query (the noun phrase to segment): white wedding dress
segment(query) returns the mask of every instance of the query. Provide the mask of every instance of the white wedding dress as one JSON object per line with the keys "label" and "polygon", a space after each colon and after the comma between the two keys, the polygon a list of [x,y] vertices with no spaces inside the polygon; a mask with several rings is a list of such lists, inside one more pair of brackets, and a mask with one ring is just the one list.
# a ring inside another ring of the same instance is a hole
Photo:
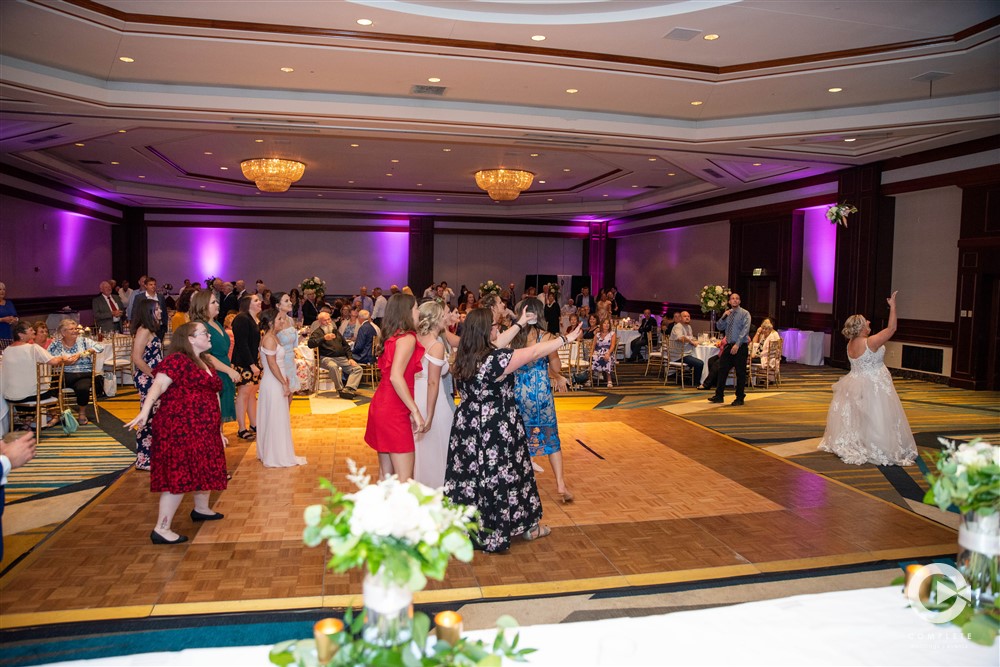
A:
{"label": "white wedding dress", "polygon": [[415,375],[414,390],[414,400],[422,414],[426,411],[428,387],[427,383],[430,363],[441,367],[441,376],[433,420],[430,429],[425,433],[416,435],[414,439],[415,449],[414,480],[434,489],[443,486],[447,461],[450,432],[456,408],[454,400],[454,389],[447,356],[443,359],[436,359],[425,354],[422,359],[422,370]]}
{"label": "white wedding dress", "polygon": [[830,404],[825,432],[818,449],[836,454],[846,463],[858,465],[868,463],[879,465],[912,465],[917,455],[916,445],[906,416],[893,384],[891,376],[883,361],[886,348],[880,347],[875,353],[866,346],[863,354],[856,359],[850,358],[851,371],[833,385],[833,398]]}
{"label": "white wedding dress", "polygon": [[261,347],[262,361],[262,372],[257,405],[257,425],[258,429],[256,443],[258,457],[265,467],[288,467],[307,464],[306,458],[295,455],[290,423],[290,412],[288,400],[281,382],[272,372],[265,356],[275,356],[279,369],[287,368],[284,361],[285,349],[279,344],[273,352]]}

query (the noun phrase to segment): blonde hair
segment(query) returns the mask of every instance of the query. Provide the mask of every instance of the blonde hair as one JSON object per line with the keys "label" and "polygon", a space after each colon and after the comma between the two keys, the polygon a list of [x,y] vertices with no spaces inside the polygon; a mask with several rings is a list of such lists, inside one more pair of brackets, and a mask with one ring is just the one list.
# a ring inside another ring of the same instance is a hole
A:
{"label": "blonde hair", "polygon": [[866,326],[866,321],[864,316],[860,314],[856,314],[847,318],[844,326],[841,331],[842,335],[849,340],[851,340],[859,336]]}
{"label": "blonde hair", "polygon": [[433,333],[440,329],[445,315],[445,309],[441,304],[432,300],[423,303],[419,305],[419,318],[416,329],[418,335],[425,336]]}

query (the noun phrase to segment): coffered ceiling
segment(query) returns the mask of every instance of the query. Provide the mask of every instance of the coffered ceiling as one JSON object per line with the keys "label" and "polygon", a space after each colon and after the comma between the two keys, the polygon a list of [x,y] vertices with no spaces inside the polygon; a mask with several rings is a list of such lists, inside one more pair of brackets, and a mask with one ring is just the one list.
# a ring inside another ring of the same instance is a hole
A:
{"label": "coffered ceiling", "polygon": [[[881,1],[681,0],[673,2],[613,1],[361,1],[4,0],[0,5],[0,164],[69,184],[126,205],[154,207],[218,207],[573,219],[586,215],[615,218],[997,134],[1000,108],[1000,26],[996,2],[976,0]],[[282,156],[306,163],[305,177],[284,194],[261,193],[239,172],[241,159]],[[499,166],[531,170],[536,182],[514,202],[495,203],[474,184],[474,171]]]}

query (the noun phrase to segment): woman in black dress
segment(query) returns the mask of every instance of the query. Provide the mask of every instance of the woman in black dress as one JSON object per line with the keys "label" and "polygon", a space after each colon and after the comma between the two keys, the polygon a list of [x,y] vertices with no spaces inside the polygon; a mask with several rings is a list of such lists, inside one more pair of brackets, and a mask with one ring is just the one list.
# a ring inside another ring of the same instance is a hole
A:
{"label": "woman in black dress", "polygon": [[231,361],[234,369],[240,374],[240,378],[236,383],[237,390],[236,399],[236,418],[238,426],[238,435],[241,439],[250,440],[254,438],[256,433],[257,389],[260,381],[261,371],[259,363],[260,334],[259,327],[259,316],[262,303],[260,297],[255,294],[243,296],[240,300],[240,312],[233,321],[232,326],[234,342]]}
{"label": "woman in black dress", "polygon": [[524,365],[558,350],[566,342],[580,337],[581,329],[523,349],[513,350],[506,347],[528,321],[530,314],[525,310],[517,322],[495,338],[496,349],[490,344],[493,315],[488,309],[474,309],[467,315],[452,372],[459,384],[461,401],[454,418],[449,443],[448,462],[444,489],[447,496],[457,503],[477,506],[482,526],[478,546],[491,553],[509,549],[512,536],[523,535],[528,541],[550,534],[550,527],[540,524],[542,509],[532,469],[526,434],[515,399],[514,371]]}

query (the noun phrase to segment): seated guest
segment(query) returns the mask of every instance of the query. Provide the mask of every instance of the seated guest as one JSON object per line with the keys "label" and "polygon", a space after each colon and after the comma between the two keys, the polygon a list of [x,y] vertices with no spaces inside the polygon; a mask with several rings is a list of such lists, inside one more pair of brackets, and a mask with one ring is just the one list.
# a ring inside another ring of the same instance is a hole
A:
{"label": "seated guest", "polygon": [[598,385],[605,380],[603,376],[607,375],[607,388],[613,388],[612,378],[616,361],[617,339],[617,332],[613,327],[610,319],[603,319],[599,324],[594,334],[594,346],[591,359],[592,371],[596,376]]}
{"label": "seated guest", "polygon": [[342,319],[339,329],[344,338],[350,342],[354,342],[356,338],[357,330],[360,325],[359,316],[359,309],[353,306],[347,308],[347,316]]}
{"label": "seated guest", "polygon": [[121,333],[124,316],[124,308],[117,294],[113,294],[111,283],[105,280],[99,284],[100,294],[92,300],[92,309],[94,316],[96,330],[102,332],[112,332]]}
{"label": "seated guest", "polygon": [[61,321],[58,329],[61,339],[52,343],[48,350],[51,355],[65,357],[63,385],[74,390],[79,412],[78,420],[81,425],[87,424],[86,407],[90,402],[94,356],[104,350],[103,346],[89,339],[80,336],[80,326],[76,321],[67,318]]}
{"label": "seated guest", "polygon": [[631,341],[629,361],[634,363],[638,363],[642,361],[642,350],[648,347],[647,333],[651,333],[654,347],[658,344],[658,327],[656,319],[651,313],[651,309],[645,309],[640,319],[640,325],[638,329],[639,337]]}
{"label": "seated guest", "polygon": [[580,324],[580,320],[578,316],[574,313],[569,316],[568,324],[563,333],[567,334],[576,329]]}
{"label": "seated guest", "polygon": [[369,310],[361,310],[358,314],[358,325],[354,345],[352,349],[352,358],[360,364],[366,365],[375,363],[375,359],[373,353],[373,342],[379,333],[370,318]]}
{"label": "seated guest", "polygon": [[35,332],[34,342],[42,348],[47,350],[53,340],[51,336],[47,325],[45,321],[39,320],[32,325]]}
{"label": "seated guest", "polygon": [[770,318],[765,318],[752,339],[750,348],[753,361],[758,359],[762,368],[767,368],[770,360],[768,358],[768,350],[770,343],[780,340],[780,336],[776,330]]}
{"label": "seated guest", "polygon": [[[18,402],[35,399],[37,386],[36,364],[47,363],[54,365],[61,365],[69,361],[76,361],[73,357],[54,357],[45,349],[35,343],[35,332],[30,322],[20,321],[12,328],[16,340],[6,348],[3,359],[3,373],[0,373],[0,393],[9,402]],[[42,398],[57,397],[57,388],[43,387]],[[58,423],[58,416],[53,416],[46,426],[51,426]]]}
{"label": "seated guest", "polygon": [[[354,398],[363,375],[360,365],[352,359],[352,351],[346,340],[334,325],[328,313],[320,313],[317,319],[319,326],[309,337],[308,344],[310,348],[318,348],[320,353],[320,365],[329,371],[330,376],[341,398],[350,400]],[[348,373],[348,379],[345,386],[342,376],[343,371]]]}
{"label": "seated guest", "polygon": [[684,364],[692,367],[695,379],[700,379],[704,368],[704,363],[694,355],[694,347],[697,343],[697,339],[693,334],[690,323],[691,319],[690,314],[686,311],[681,311],[679,315],[680,322],[675,323],[671,331],[670,338],[677,346],[672,349],[669,361],[678,361],[682,360]]}
{"label": "seated guest", "polygon": [[466,300],[460,304],[458,309],[460,313],[467,313],[476,308],[478,304],[474,293],[470,291],[466,293]]}
{"label": "seated guest", "polygon": [[598,328],[599,322],[598,318],[596,314],[590,314],[585,322],[584,329],[584,333],[582,337],[585,340],[592,340]]}
{"label": "seated guest", "polygon": [[302,315],[303,325],[308,327],[314,323],[319,312],[319,305],[316,300],[316,290],[309,288],[303,291]]}

